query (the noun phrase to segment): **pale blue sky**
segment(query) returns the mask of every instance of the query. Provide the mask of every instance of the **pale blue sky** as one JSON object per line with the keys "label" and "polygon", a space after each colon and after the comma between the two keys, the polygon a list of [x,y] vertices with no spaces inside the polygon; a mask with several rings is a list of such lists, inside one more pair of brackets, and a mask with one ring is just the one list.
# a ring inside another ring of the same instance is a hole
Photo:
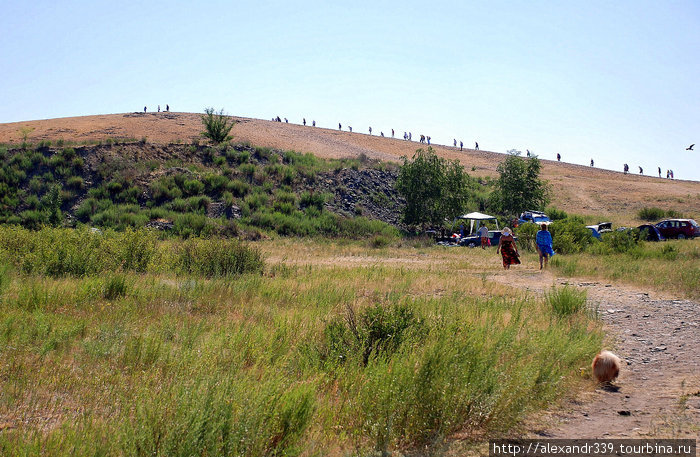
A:
{"label": "pale blue sky", "polygon": [[313,1],[190,2],[14,1],[0,2],[0,122],[135,111],[168,103],[174,111],[202,112],[205,107],[224,108],[229,114],[266,119],[279,115],[299,124],[303,116],[325,127],[353,126],[355,132],[408,131],[430,135],[435,143],[452,144],[452,138],[502,153],[509,149],[531,150],[547,160],[561,153],[563,160],[587,165],[592,157],[598,166],[618,170],[627,162],[634,173],[641,164],[646,174],[656,174],[656,166],[673,169],[677,178],[700,180],[700,151],[684,151],[687,146],[700,140],[700,2],[694,1],[434,1],[317,2]]}

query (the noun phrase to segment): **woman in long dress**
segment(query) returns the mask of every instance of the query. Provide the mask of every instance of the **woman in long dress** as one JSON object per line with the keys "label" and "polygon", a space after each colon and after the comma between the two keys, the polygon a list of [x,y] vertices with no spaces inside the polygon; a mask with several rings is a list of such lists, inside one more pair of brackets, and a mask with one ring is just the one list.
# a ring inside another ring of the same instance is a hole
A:
{"label": "woman in long dress", "polygon": [[499,250],[502,256],[504,269],[509,269],[511,265],[521,264],[518,251],[511,230],[507,227],[503,229],[498,245],[497,252],[498,254]]}

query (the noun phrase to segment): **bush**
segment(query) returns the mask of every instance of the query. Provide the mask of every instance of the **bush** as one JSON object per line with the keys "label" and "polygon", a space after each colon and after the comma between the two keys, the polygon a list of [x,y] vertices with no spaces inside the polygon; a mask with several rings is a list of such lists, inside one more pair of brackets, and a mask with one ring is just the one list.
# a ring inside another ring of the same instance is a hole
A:
{"label": "bush", "polygon": [[173,233],[184,238],[188,238],[192,236],[210,236],[214,228],[213,224],[205,215],[201,214],[185,213],[186,214],[177,215],[174,220],[174,224]]}
{"label": "bush", "polygon": [[613,252],[621,253],[628,252],[633,249],[638,245],[640,238],[639,234],[634,231],[627,230],[625,231],[618,231],[606,233],[603,236],[603,243]]}
{"label": "bush", "polygon": [[554,251],[564,254],[580,252],[593,242],[593,238],[590,230],[586,228],[582,220],[576,217],[569,217],[571,218],[553,222],[549,227],[553,240],[553,247]]}
{"label": "bush", "polygon": [[555,288],[553,287],[551,291],[545,294],[545,301],[552,310],[554,314],[561,317],[565,317],[585,310],[587,295],[585,290],[580,290],[573,287],[566,286],[562,288]]}
{"label": "bush", "polygon": [[517,236],[517,243],[520,249],[524,249],[530,251],[536,251],[536,234],[540,227],[536,224],[530,223],[526,223],[519,226],[514,230]]}
{"label": "bush", "polygon": [[184,181],[183,189],[186,194],[191,196],[198,195],[204,192],[205,186],[203,183],[195,179],[194,179]]}
{"label": "bush", "polygon": [[334,320],[325,326],[323,343],[319,348],[321,360],[331,366],[345,363],[350,360],[355,360],[365,366],[369,363],[370,359],[382,357],[387,359],[398,350],[403,342],[413,338],[419,339],[423,329],[423,322],[416,317],[407,305],[397,305],[388,309],[377,304],[363,310],[357,319],[353,308],[348,308],[348,313],[344,320]]}
{"label": "bush", "polygon": [[108,300],[114,300],[124,296],[126,296],[128,287],[127,285],[126,276],[122,274],[111,274],[105,281],[103,293],[103,297]]}
{"label": "bush", "polygon": [[552,221],[559,220],[567,219],[569,217],[567,213],[563,210],[559,210],[553,207],[547,207],[545,211],[545,212]]}
{"label": "bush", "polygon": [[226,186],[226,189],[231,192],[234,196],[238,198],[243,197],[249,193],[250,189],[250,185],[238,179],[233,180],[228,182]]}
{"label": "bush", "polygon": [[653,221],[661,219],[665,216],[665,210],[655,207],[644,207],[638,211],[637,215],[639,219],[646,221]]}
{"label": "bush", "polygon": [[219,240],[191,239],[176,245],[176,263],[178,272],[182,274],[197,274],[212,277],[232,276],[247,273],[262,273],[264,264],[262,256],[258,250],[247,246],[238,241],[232,240]]}
{"label": "bush", "polygon": [[200,118],[206,130],[200,134],[209,139],[216,144],[228,141],[232,138],[229,134],[235,122],[233,120],[230,116],[225,115],[223,109],[217,113],[211,107],[204,110],[205,114]]}
{"label": "bush", "polygon": [[319,211],[323,211],[324,204],[326,199],[325,195],[321,193],[315,193],[306,191],[301,194],[300,201],[300,208],[314,207],[318,209]]}
{"label": "bush", "polygon": [[84,181],[82,177],[78,176],[73,176],[69,178],[68,179],[66,183],[66,184],[68,188],[79,190],[83,188],[84,184]]}

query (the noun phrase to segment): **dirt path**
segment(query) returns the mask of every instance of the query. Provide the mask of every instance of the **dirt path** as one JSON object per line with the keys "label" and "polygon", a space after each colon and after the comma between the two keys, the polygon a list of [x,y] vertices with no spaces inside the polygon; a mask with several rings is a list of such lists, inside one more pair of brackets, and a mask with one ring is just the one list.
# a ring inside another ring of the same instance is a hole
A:
{"label": "dirt path", "polygon": [[557,278],[550,273],[528,270],[514,271],[495,274],[495,280],[540,294],[552,286],[569,284],[587,291],[590,306],[597,311],[605,326],[609,339],[609,347],[624,360],[623,368],[616,384],[617,390],[606,390],[592,387],[579,396],[565,401],[560,409],[546,413],[535,428],[534,436],[553,438],[618,438],[655,437],[700,438],[700,303],[661,296],[627,287],[598,282],[588,282]]}

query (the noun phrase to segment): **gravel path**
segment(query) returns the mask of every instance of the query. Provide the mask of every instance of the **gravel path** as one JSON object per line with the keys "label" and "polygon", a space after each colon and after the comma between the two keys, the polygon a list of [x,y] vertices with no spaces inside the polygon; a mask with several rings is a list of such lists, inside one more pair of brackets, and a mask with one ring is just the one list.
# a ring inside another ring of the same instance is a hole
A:
{"label": "gravel path", "polygon": [[586,289],[590,306],[598,311],[611,341],[609,348],[624,360],[620,377],[615,384],[616,389],[605,390],[592,384],[589,389],[576,398],[565,401],[561,408],[547,413],[534,432],[534,436],[553,438],[620,438],[655,437],[700,438],[700,303],[692,301],[661,296],[627,287],[598,282],[587,282],[555,278],[548,272],[542,273],[525,270],[515,275],[498,274],[497,279],[539,294],[553,285],[570,285]]}

